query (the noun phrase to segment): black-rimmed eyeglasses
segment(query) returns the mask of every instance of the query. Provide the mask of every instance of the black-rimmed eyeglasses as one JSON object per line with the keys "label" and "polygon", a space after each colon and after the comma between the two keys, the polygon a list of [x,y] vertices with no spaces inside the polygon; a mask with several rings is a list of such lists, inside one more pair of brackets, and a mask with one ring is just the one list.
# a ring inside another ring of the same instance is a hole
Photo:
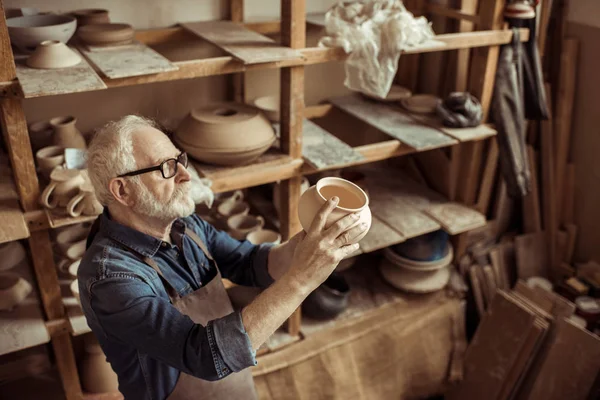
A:
{"label": "black-rimmed eyeglasses", "polygon": [[154,171],[161,171],[162,175],[164,179],[168,179],[174,177],[177,173],[178,168],[178,164],[182,164],[186,169],[188,165],[188,157],[186,153],[182,152],[177,158],[173,158],[165,160],[159,165],[130,172],[123,174],[117,176],[120,177],[134,176]]}

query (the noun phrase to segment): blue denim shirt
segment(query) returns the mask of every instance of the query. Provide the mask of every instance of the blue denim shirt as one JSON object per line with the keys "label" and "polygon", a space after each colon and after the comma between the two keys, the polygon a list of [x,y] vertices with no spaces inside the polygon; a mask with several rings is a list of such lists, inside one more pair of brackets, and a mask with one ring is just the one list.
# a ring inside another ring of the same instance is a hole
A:
{"label": "blue denim shirt", "polygon": [[166,289],[158,274],[130,250],[150,258],[157,263],[166,279],[182,297],[191,293],[216,276],[216,270],[198,246],[184,232],[185,226],[192,229],[206,244],[217,264],[222,276],[240,285],[265,287],[274,282],[267,271],[268,245],[255,246],[247,241],[241,242],[218,230],[195,215],[174,222],[171,234],[173,245],[113,221],[106,210],[100,217],[100,226],[79,266],[78,275],[82,307],[88,323],[119,378],[119,389],[126,399],[165,399],[173,391],[181,371],[206,380],[216,380],[256,364],[255,354],[243,325],[240,311],[209,322],[206,326],[196,324],[188,317],[180,313],[171,303]]}

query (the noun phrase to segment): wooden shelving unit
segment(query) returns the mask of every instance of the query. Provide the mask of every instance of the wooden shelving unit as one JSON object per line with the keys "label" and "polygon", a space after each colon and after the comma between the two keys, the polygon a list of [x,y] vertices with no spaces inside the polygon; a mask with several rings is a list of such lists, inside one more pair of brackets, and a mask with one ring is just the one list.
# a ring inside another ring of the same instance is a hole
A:
{"label": "wooden shelving unit", "polygon": [[[0,1],[0,117],[5,143],[10,155],[20,207],[15,203],[0,208],[0,243],[26,238],[32,251],[33,268],[37,279],[43,314],[37,313],[33,319],[40,328],[41,335],[30,343],[8,347],[8,352],[50,341],[67,400],[91,398],[82,394],[71,342],[72,335],[84,334],[90,329],[57,276],[49,232],[54,228],[93,219],[57,218],[41,209],[38,203],[40,192],[23,106],[23,99],[228,74],[232,75],[233,99],[242,102],[244,89],[244,72],[261,69],[281,69],[281,98],[280,149],[266,154],[250,165],[233,168],[224,168],[195,164],[200,173],[213,181],[213,188],[217,193],[281,180],[280,229],[284,240],[299,231],[300,226],[296,216],[302,176],[333,169],[355,166],[467,142],[470,146],[461,153],[464,162],[452,168],[468,177],[478,170],[470,155],[481,151],[485,139],[496,134],[491,127],[484,126],[474,130],[451,131],[424,117],[411,115],[368,102],[358,97],[335,99],[329,104],[304,108],[304,66],[345,60],[347,56],[341,49],[306,48],[306,23],[321,25],[324,17],[312,15],[307,19],[304,0],[281,0],[281,21],[243,24],[244,0],[230,0],[230,21],[215,21],[208,23],[189,23],[172,28],[137,31],[136,38],[142,48],[184,40],[199,40],[203,37],[219,47],[224,55],[196,60],[172,62],[160,72],[144,75],[110,78],[99,73],[90,60],[98,57],[84,54],[84,62],[69,72],[33,71],[23,67],[23,60],[15,58],[11,49],[2,1]],[[482,224],[481,215],[420,188],[421,202],[415,203],[414,187],[398,187],[391,183],[386,190],[373,191],[374,224],[370,235],[362,245],[362,252],[370,252],[419,234],[442,227],[454,235]],[[437,36],[433,42],[409,49],[404,53],[413,54],[471,48],[470,78],[466,89],[481,100],[486,114],[490,104],[499,46],[511,42],[513,31],[503,30],[502,11],[505,0],[490,0],[481,6],[477,16],[446,9],[449,16],[475,23],[478,31]],[[375,125],[387,135],[387,140],[352,147],[340,145],[334,135],[304,119],[316,121],[333,110],[341,110],[357,120]],[[320,140],[340,150],[345,156],[337,159],[321,154],[310,142]],[[252,42],[227,43],[218,32],[235,28]],[[411,126],[417,136],[410,137],[380,123],[385,118]],[[472,206],[473,179],[468,178],[466,184],[457,189],[457,198]],[[297,311],[287,323],[291,341],[299,339],[301,316]],[[395,214],[399,210],[424,223],[414,226],[402,225]],[[264,35],[278,33],[281,38],[279,44]],[[420,142],[418,133],[427,134],[431,140]],[[528,40],[528,31],[523,29],[520,40]],[[251,48],[257,43],[264,43],[264,49]],[[422,11],[425,0],[416,0]],[[433,6],[428,11],[440,13],[440,9]],[[305,130],[307,143],[302,145]],[[403,197],[403,191],[411,194]]]}

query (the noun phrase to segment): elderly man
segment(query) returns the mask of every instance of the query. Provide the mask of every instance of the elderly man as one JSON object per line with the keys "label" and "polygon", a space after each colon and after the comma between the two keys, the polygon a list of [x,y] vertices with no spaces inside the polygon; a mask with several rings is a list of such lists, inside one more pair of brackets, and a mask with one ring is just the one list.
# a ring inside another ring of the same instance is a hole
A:
{"label": "elderly man", "polygon": [[[97,133],[89,148],[88,171],[98,198],[105,208],[88,240],[89,246],[78,271],[82,307],[88,322],[119,379],[119,389],[127,399],[252,399],[256,397],[251,375],[247,368],[256,364],[255,351],[300,305],[307,295],[327,278],[341,259],[357,249],[357,245],[347,245],[367,228],[357,224],[357,215],[349,215],[326,229],[325,220],[339,199],[332,198],[323,206],[307,234],[300,233],[284,244],[255,246],[248,242],[235,240],[194,215],[194,203],[190,197],[190,175],[186,168],[188,159],[153,122],[138,116],[128,116],[110,123]],[[257,298],[240,312],[234,311],[221,282],[222,277],[241,285],[267,287]]]}

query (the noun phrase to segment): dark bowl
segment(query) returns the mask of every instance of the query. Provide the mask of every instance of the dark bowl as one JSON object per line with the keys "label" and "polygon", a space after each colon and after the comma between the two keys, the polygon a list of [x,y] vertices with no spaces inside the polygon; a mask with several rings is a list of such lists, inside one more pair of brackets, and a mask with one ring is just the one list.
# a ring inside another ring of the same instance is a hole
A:
{"label": "dark bowl", "polygon": [[428,262],[440,260],[447,254],[447,246],[449,238],[448,234],[444,230],[439,230],[434,232],[416,237],[399,244],[391,247],[394,252],[402,257],[417,261],[421,261]]}
{"label": "dark bowl", "polygon": [[333,273],[329,278],[306,298],[302,306],[302,313],[310,318],[321,320],[333,319],[346,309],[350,292],[350,287],[344,278],[340,274]]}

